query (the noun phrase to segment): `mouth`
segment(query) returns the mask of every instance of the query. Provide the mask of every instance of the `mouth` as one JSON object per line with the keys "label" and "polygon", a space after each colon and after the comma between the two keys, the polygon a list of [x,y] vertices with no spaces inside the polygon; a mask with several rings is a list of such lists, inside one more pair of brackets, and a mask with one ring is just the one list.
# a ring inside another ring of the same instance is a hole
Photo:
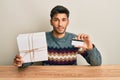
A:
{"label": "mouth", "polygon": [[58,31],[64,31],[64,28],[57,28]]}
{"label": "mouth", "polygon": [[62,28],[58,28],[58,30],[65,30]]}
{"label": "mouth", "polygon": [[63,27],[59,27],[56,29],[60,30],[64,30],[64,28]]}

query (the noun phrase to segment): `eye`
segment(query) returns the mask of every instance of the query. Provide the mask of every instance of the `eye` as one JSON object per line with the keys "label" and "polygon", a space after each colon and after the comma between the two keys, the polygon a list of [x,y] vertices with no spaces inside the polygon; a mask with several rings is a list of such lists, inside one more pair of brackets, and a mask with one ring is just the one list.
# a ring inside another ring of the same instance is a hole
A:
{"label": "eye", "polygon": [[63,18],[62,21],[67,21],[67,19],[65,18]]}
{"label": "eye", "polygon": [[54,20],[53,18],[53,21],[57,21],[59,20],[55,18]]}

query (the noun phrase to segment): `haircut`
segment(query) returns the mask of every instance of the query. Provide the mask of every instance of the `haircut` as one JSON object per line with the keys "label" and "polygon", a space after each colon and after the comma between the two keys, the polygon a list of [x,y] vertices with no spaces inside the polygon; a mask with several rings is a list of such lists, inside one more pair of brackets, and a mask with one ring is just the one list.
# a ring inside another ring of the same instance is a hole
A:
{"label": "haircut", "polygon": [[55,16],[54,15],[58,14],[59,13],[65,13],[69,19],[69,10],[63,6],[59,5],[58,5],[54,7],[51,11],[50,15],[51,19]]}

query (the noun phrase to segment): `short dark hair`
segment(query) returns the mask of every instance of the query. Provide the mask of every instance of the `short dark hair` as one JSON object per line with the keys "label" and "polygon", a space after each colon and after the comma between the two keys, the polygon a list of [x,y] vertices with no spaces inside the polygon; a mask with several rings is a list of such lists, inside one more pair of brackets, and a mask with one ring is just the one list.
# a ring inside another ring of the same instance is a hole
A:
{"label": "short dark hair", "polygon": [[51,11],[50,16],[52,20],[53,16],[59,13],[65,13],[69,19],[69,11],[66,7],[59,5],[55,6]]}

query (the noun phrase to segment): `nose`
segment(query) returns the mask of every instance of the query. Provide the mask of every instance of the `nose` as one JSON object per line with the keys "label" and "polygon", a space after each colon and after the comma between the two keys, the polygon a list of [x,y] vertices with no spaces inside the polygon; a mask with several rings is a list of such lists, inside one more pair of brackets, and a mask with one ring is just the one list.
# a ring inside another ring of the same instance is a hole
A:
{"label": "nose", "polygon": [[62,21],[60,20],[58,24],[60,26],[62,26]]}

